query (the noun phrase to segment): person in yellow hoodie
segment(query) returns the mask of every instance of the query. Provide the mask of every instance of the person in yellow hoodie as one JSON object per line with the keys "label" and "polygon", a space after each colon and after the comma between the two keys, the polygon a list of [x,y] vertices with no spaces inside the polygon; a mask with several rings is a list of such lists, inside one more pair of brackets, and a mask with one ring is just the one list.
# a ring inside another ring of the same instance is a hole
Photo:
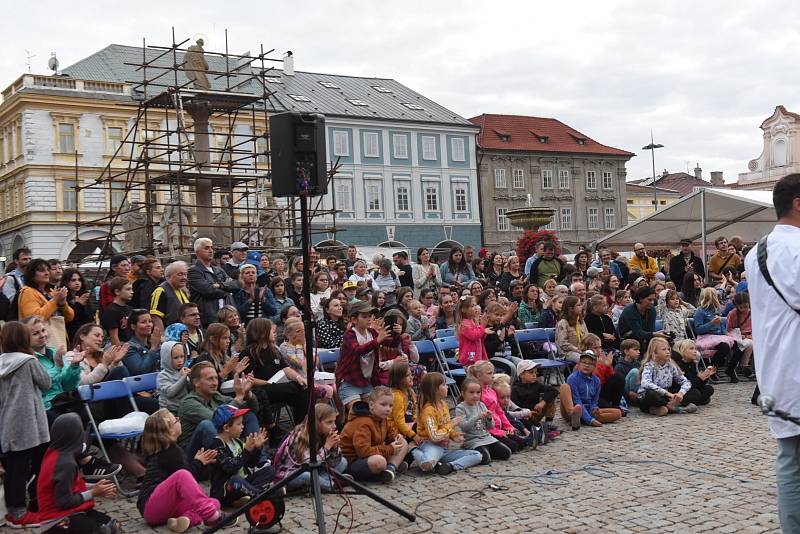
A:
{"label": "person in yellow hoodie", "polygon": [[654,279],[656,274],[659,270],[659,268],[655,258],[649,257],[644,244],[640,243],[636,243],[634,246],[634,250],[635,256],[628,261],[628,266],[630,270],[639,270],[649,283]]}
{"label": "person in yellow hoodie", "polygon": [[420,445],[423,441],[414,430],[407,419],[409,400],[411,401],[411,414],[415,414],[417,410],[417,401],[416,394],[413,389],[413,377],[407,362],[397,362],[391,368],[389,376],[389,384],[392,390],[393,402],[391,414],[388,419],[389,435],[403,435],[409,443],[413,442],[412,447]]}

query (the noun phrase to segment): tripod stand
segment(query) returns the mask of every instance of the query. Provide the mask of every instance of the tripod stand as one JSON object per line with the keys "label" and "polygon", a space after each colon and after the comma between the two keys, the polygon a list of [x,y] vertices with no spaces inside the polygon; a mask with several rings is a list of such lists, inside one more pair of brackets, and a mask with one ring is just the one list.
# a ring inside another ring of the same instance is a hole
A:
{"label": "tripod stand", "polygon": [[[291,482],[305,473],[310,473],[312,497],[314,501],[315,514],[319,534],[325,534],[326,531],[320,484],[320,470],[326,470],[326,466],[316,458],[319,447],[314,408],[314,388],[315,360],[313,351],[314,341],[313,331],[315,324],[310,307],[310,282],[311,278],[310,251],[310,222],[308,210],[308,190],[306,186],[300,197],[301,231],[301,241],[303,261],[303,290],[302,288],[306,344],[307,391],[309,410],[306,423],[308,428],[310,461],[277,484],[270,487],[252,499],[234,512],[231,517],[235,517],[245,513],[266,498],[277,494]],[[331,470],[328,474],[339,487],[347,485],[355,489],[347,494],[365,495],[414,523],[416,517],[357,482],[343,478],[338,472]],[[226,525],[217,525],[204,531],[211,534]]]}

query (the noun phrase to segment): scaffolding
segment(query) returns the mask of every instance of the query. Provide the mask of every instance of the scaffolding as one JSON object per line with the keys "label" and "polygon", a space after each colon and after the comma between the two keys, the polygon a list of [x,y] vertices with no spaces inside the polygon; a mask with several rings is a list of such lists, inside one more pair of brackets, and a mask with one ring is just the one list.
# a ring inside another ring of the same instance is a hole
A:
{"label": "scaffolding", "polygon": [[[233,54],[228,51],[228,34],[225,30],[225,52],[202,51],[209,67],[205,72],[212,88],[196,88],[184,69],[187,39],[177,43],[173,29],[171,46],[150,46],[143,40],[140,60],[124,64],[142,75],[140,80],[128,80],[138,107],[135,118],[98,178],[90,183],[80,183],[76,161],[76,207],[82,191],[104,189],[109,200],[108,212],[88,220],[75,211],[75,248],[99,261],[109,256],[124,233],[123,253],[150,255],[163,259],[191,256],[193,239],[210,236],[218,248],[228,248],[233,241],[242,241],[251,248],[267,252],[295,253],[300,244],[299,199],[274,199],[271,194],[270,160],[268,119],[270,114],[286,109],[269,86],[268,78],[275,78],[274,64],[283,61],[261,46],[258,53]],[[333,224],[327,228],[316,225],[314,233],[336,236],[335,209],[323,209],[321,196],[313,201],[311,216],[333,215]],[[80,245],[97,244],[97,239],[80,239],[87,228],[102,229],[104,243],[99,252]],[[335,172],[335,166],[329,173],[329,181]]]}

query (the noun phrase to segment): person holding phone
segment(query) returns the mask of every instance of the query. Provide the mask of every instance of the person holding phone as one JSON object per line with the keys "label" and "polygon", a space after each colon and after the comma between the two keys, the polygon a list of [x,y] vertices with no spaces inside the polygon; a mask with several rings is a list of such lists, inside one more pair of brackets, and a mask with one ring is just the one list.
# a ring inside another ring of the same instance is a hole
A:
{"label": "person holding phone", "polygon": [[707,287],[701,291],[699,306],[693,316],[698,349],[704,357],[710,357],[713,364],[718,368],[727,362],[726,373],[730,378],[731,382],[735,383],[739,381],[735,371],[741,357],[741,353],[735,345],[734,339],[727,334],[719,313],[721,307],[715,288]]}

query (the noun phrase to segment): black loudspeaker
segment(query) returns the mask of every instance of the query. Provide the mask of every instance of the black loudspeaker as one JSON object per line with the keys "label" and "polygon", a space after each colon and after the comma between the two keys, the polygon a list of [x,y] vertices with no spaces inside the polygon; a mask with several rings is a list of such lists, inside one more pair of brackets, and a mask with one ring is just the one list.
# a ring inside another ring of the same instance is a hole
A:
{"label": "black loudspeaker", "polygon": [[276,197],[299,196],[304,193],[310,196],[321,196],[327,194],[327,179],[325,125],[324,116],[316,113],[286,112],[270,116],[269,122],[270,126],[272,195]]}

